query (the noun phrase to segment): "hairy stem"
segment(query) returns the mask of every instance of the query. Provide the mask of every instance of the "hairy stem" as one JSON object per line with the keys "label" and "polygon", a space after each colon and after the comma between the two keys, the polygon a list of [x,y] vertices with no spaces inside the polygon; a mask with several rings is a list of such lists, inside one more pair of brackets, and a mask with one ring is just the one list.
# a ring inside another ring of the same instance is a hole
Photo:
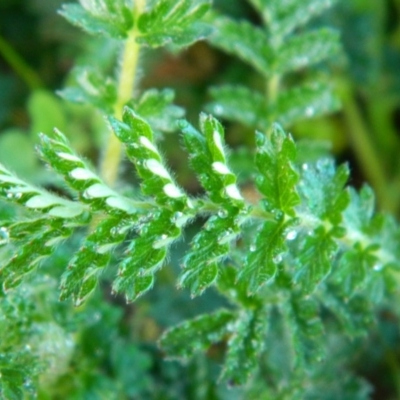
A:
{"label": "hairy stem", "polygon": [[[137,0],[135,3],[135,23],[126,40],[124,45],[120,68],[120,72],[118,82],[117,100],[114,107],[114,116],[121,120],[124,106],[131,98],[134,89],[136,73],[138,66],[140,47],[136,42],[136,38],[138,35],[137,21],[145,6],[145,0]],[[105,181],[110,185],[114,184],[118,175],[118,170],[122,149],[122,145],[115,135],[110,134],[101,169],[101,174]]]}
{"label": "hairy stem", "polygon": [[4,38],[0,36],[0,53],[7,62],[11,67],[27,85],[31,90],[37,89],[43,86],[43,85],[38,75],[13,48]]}

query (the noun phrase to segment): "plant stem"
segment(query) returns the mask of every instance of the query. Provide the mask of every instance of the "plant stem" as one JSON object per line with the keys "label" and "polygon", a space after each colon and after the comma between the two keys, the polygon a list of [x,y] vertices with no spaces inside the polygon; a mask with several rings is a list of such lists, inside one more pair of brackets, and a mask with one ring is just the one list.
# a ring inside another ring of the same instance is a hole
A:
{"label": "plant stem", "polygon": [[377,153],[374,148],[371,138],[358,106],[354,100],[351,88],[347,87],[342,90],[343,111],[349,129],[348,129],[354,152],[367,179],[371,184],[375,190],[378,201],[382,209],[390,212],[396,209],[396,205],[393,201],[388,189],[388,184],[385,171]]}
{"label": "plant stem", "polygon": [[37,74],[13,48],[4,38],[0,36],[0,53],[6,61],[27,85],[31,90],[37,89],[43,86],[41,80]]}
{"label": "plant stem", "polygon": [[[138,65],[140,46],[136,41],[139,32],[137,26],[137,21],[145,6],[145,0],[135,0],[135,23],[126,40],[124,45],[120,67],[120,72],[118,82],[118,86],[117,99],[114,108],[114,116],[119,119],[122,119],[123,108],[127,102],[131,99],[134,88],[137,69]],[[101,174],[107,184],[113,185],[118,177],[118,170],[122,149],[122,144],[111,131],[105,152],[101,169]]]}

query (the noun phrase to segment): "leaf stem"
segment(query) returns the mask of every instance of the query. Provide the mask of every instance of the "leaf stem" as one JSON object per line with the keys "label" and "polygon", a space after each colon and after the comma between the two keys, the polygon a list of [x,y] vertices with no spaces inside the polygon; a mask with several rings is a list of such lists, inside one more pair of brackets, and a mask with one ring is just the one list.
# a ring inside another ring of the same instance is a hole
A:
{"label": "leaf stem", "polygon": [[[120,67],[120,72],[118,82],[118,86],[117,99],[114,108],[114,116],[119,119],[122,119],[123,109],[126,103],[131,99],[134,88],[139,58],[140,46],[136,41],[139,32],[137,26],[137,22],[145,6],[145,0],[137,0],[135,3],[135,20],[133,28],[129,33],[124,45]],[[105,152],[101,169],[101,174],[105,181],[110,185],[114,184],[117,179],[118,174],[118,170],[122,149],[122,144],[111,131]]]}
{"label": "leaf stem", "polygon": [[43,86],[42,82],[38,75],[25,61],[7,41],[0,35],[0,53],[6,61],[17,74],[26,84],[31,90],[37,89]]}

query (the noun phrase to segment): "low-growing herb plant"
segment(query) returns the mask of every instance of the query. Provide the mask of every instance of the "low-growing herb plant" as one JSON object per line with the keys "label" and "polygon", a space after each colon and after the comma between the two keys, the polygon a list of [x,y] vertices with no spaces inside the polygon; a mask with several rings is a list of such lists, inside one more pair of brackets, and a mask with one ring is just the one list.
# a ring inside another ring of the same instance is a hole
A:
{"label": "low-growing herb plant", "polygon": [[[173,291],[187,291],[193,297],[216,299],[215,304],[156,335],[162,355],[169,359],[195,360],[188,364],[202,376],[190,375],[193,398],[230,398],[297,399],[370,399],[370,386],[353,372],[346,360],[346,335],[355,341],[369,330],[379,304],[385,304],[397,284],[394,273],[400,261],[400,231],[394,217],[376,212],[373,190],[365,184],[360,190],[350,187],[348,164],[338,165],[330,155],[306,158],[308,148],[303,145],[301,159],[297,159],[298,147],[289,130],[298,122],[337,111],[341,105],[328,71],[319,67],[343,54],[338,30],[309,24],[335,3],[330,0],[249,0],[261,22],[257,25],[225,16],[212,9],[210,0],[82,0],[64,5],[60,12],[69,22],[119,48],[120,55],[109,75],[94,65],[74,70],[75,84],[58,92],[67,101],[95,106],[107,122],[107,138],[98,168],[78,153],[69,142],[69,132],[40,132],[37,153],[52,172],[63,178],[65,185],[53,176],[51,185],[33,185],[0,163],[0,193],[5,205],[0,227],[2,295],[0,299],[2,339],[0,365],[0,392],[5,399],[38,398],[181,398],[164,385],[161,392],[151,388],[150,355],[127,340],[123,342],[113,330],[123,319],[116,304],[120,294],[129,303],[157,291],[157,277],[164,273]],[[257,86],[238,82],[210,87],[211,102],[205,106],[197,124],[184,119],[184,108],[175,105],[172,89],[141,89],[142,53],[162,46],[176,53],[202,39],[248,64],[258,73]],[[202,192],[194,196],[180,183],[179,172],[173,173],[164,155],[162,137],[177,131]],[[110,342],[95,339],[99,350],[105,342],[111,357],[111,375],[123,377],[114,385],[75,359],[88,357],[83,343],[88,343],[96,327],[110,333]],[[245,154],[246,164],[235,163],[237,151],[225,143],[230,120],[255,132]],[[129,182],[121,172],[121,160],[126,156],[137,175]],[[217,359],[221,367],[217,375],[204,367],[206,358]],[[233,387],[231,392],[224,392],[223,386]],[[162,368],[179,368],[172,363]],[[136,371],[124,371],[124,364]]]}

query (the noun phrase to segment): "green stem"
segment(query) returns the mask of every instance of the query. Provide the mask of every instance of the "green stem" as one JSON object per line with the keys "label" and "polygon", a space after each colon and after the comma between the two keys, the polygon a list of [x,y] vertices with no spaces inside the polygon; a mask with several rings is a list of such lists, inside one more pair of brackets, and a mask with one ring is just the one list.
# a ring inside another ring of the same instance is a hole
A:
{"label": "green stem", "polygon": [[[136,41],[139,32],[137,26],[137,21],[145,6],[145,0],[135,0],[135,23],[126,40],[124,45],[118,82],[117,100],[114,107],[114,116],[118,119],[122,119],[123,108],[127,102],[131,99],[134,88],[136,74],[138,66],[140,46]],[[117,179],[119,165],[122,149],[122,143],[110,132],[109,140],[106,148],[101,170],[101,174],[107,184],[113,185]]]}
{"label": "green stem", "polygon": [[20,77],[27,85],[31,90],[37,89],[43,86],[41,80],[37,74],[13,48],[4,38],[0,36],[0,53],[6,61],[11,67]]}
{"label": "green stem", "polygon": [[343,110],[354,152],[367,179],[371,184],[375,190],[378,201],[382,209],[392,212],[396,207],[388,189],[388,184],[385,171],[371,139],[370,133],[361,114],[361,112],[353,96],[351,88],[347,87],[342,92]]}

